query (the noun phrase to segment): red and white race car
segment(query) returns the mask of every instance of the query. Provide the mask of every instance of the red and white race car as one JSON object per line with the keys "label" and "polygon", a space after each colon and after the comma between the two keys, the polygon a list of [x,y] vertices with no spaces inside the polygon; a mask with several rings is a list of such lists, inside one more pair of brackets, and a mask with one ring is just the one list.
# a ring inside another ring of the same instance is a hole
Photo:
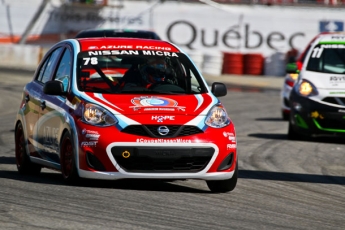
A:
{"label": "red and white race car", "polygon": [[224,84],[215,82],[210,88],[188,56],[176,46],[165,41],[129,38],[81,38],[61,41],[50,49],[40,63],[31,82],[25,86],[20,106],[15,123],[15,150],[17,166],[20,173],[39,173],[42,167],[60,170],[66,183],[76,182],[79,177],[86,178],[110,180],[133,178],[174,179],[199,179],[206,180],[211,192],[227,192],[233,190],[237,184],[238,171],[235,128],[224,107],[217,97],[226,96],[227,90]]}

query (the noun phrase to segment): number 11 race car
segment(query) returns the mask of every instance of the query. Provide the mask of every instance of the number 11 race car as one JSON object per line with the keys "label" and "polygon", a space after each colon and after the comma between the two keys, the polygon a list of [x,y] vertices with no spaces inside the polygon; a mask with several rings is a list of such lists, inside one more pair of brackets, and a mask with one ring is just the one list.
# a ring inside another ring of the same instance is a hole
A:
{"label": "number 11 race car", "polygon": [[131,38],[79,38],[61,41],[50,49],[40,63],[31,82],[25,86],[15,124],[15,152],[18,171],[24,174],[38,174],[42,167],[60,170],[66,183],[75,183],[80,178],[111,180],[134,178],[163,179],[200,179],[206,181],[211,192],[228,192],[235,188],[238,176],[238,163],[235,128],[224,107],[217,97],[226,96],[227,90],[224,84],[215,82],[209,87],[189,57],[178,47],[165,41]]}

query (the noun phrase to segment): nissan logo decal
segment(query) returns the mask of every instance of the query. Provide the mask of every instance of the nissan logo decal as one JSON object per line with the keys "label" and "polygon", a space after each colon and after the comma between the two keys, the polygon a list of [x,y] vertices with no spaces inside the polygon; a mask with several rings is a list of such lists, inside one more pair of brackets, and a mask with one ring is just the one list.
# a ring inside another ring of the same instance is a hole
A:
{"label": "nissan logo decal", "polygon": [[157,130],[160,135],[164,136],[168,134],[170,130],[169,130],[167,126],[159,126]]}

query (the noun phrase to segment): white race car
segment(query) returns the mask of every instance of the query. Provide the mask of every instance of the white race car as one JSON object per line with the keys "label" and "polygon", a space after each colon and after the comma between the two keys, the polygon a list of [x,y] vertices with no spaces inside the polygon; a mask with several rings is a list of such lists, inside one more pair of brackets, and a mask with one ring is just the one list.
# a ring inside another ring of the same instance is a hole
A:
{"label": "white race car", "polygon": [[312,43],[311,47],[306,56],[306,58],[294,87],[291,92],[290,99],[291,110],[288,134],[289,139],[297,139],[308,136],[340,136],[345,134],[345,34],[327,34],[317,39]]}

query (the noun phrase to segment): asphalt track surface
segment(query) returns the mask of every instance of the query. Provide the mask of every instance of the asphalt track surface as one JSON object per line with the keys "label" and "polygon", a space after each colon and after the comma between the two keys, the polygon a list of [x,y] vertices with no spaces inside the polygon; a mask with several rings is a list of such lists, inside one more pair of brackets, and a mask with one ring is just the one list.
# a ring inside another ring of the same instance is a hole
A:
{"label": "asphalt track surface", "polygon": [[0,229],[74,229],[206,229],[323,229],[345,229],[345,146],[343,140],[319,139],[312,141],[287,141],[287,122],[281,120],[279,110],[279,91],[250,92],[232,91],[230,86],[227,97],[221,98],[235,124],[237,133],[239,158],[239,183],[233,192],[224,194],[211,194],[204,181],[192,180],[169,182],[142,180],[134,180],[110,182],[87,181],[77,186],[68,186],[63,183],[60,173],[46,169],[38,176],[20,176],[16,170],[14,154],[14,120],[24,84],[31,79],[31,73],[14,71],[1,71],[0,77]]}

